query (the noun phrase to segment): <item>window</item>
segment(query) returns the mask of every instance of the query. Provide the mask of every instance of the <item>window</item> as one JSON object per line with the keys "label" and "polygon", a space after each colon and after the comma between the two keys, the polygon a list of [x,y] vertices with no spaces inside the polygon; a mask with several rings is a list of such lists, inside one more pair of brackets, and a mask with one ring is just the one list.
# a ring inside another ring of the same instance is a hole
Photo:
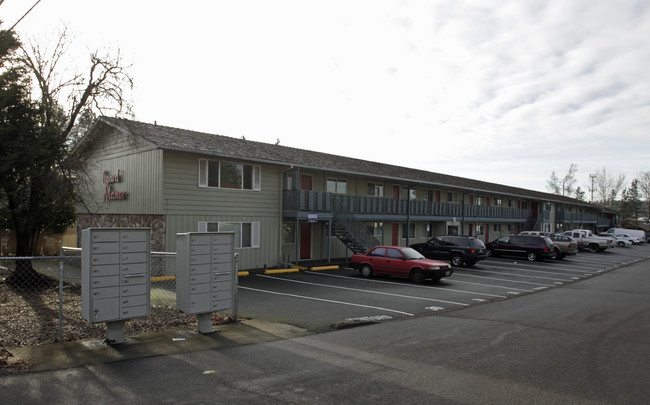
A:
{"label": "window", "polygon": [[424,190],[424,197],[425,201],[434,202],[435,200],[434,194],[434,190],[426,189],[428,190]]}
{"label": "window", "polygon": [[199,187],[209,187],[235,189],[254,190],[258,191],[261,190],[261,167],[258,165],[250,165],[228,162],[222,162],[203,159],[199,159]]}
{"label": "window", "polygon": [[514,232],[514,225],[512,224],[508,224],[508,232],[512,232],[510,233]]}
{"label": "window", "polygon": [[485,226],[483,225],[476,225],[476,229],[475,227],[476,232],[476,236],[483,236],[485,233]]}
{"label": "window", "polygon": [[456,225],[448,225],[447,228],[447,234],[450,235],[458,235],[458,226]]}
{"label": "window", "polygon": [[259,248],[260,230],[260,222],[204,222],[202,221],[198,223],[198,232],[235,232],[235,248]]}
{"label": "window", "polygon": [[387,251],[387,258],[400,259],[404,258],[403,257],[403,256],[399,250],[397,249],[392,248],[388,248]]}
{"label": "window", "polygon": [[451,202],[455,203],[458,202],[458,193],[454,192],[447,192],[447,202]]}
{"label": "window", "polygon": [[380,237],[379,238],[383,236],[383,223],[381,222],[369,222],[367,225],[368,231],[374,235],[372,236],[378,237]]}
{"label": "window", "polygon": [[295,222],[291,221],[284,221],[283,224],[283,243],[286,244],[295,244],[296,242],[296,226]]}
{"label": "window", "polygon": [[427,223],[425,224],[424,225],[425,230],[424,234],[426,238],[430,238],[433,237],[433,224],[431,223]]}
{"label": "window", "polygon": [[501,224],[494,224],[493,226],[493,230],[496,232],[501,232]]}
{"label": "window", "polygon": [[501,207],[503,203],[501,198],[495,198],[494,201],[494,205],[498,207]]}
{"label": "window", "polygon": [[[408,229],[408,238],[415,238],[415,223],[410,223]],[[402,227],[402,238],[406,239],[407,237],[407,232],[406,234],[407,228],[407,224],[403,222]]]}
{"label": "window", "polygon": [[383,197],[384,195],[384,186],[383,184],[375,183],[367,183],[367,196]]}
{"label": "window", "polygon": [[407,187],[405,187],[403,188],[403,192],[402,194],[404,199],[408,198],[410,200],[416,200],[417,196],[416,189]]}
{"label": "window", "polygon": [[476,196],[476,205],[479,206],[483,206],[487,205],[485,203],[486,201],[484,196]]}
{"label": "window", "polygon": [[327,179],[327,192],[332,193],[342,194],[346,194],[347,190],[346,184],[346,180],[331,179]]}

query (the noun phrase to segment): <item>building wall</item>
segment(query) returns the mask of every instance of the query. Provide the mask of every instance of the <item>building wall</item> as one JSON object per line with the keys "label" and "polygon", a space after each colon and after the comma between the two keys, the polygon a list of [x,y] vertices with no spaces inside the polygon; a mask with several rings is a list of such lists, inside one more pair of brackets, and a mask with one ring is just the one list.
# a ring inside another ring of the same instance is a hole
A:
{"label": "building wall", "polygon": [[176,238],[172,236],[178,233],[197,232],[199,222],[259,222],[260,229],[259,247],[237,249],[239,256],[239,268],[249,269],[278,266],[281,261],[280,247],[281,237],[281,178],[283,166],[261,164],[261,190],[238,190],[221,188],[199,187],[199,159],[205,159],[250,164],[256,163],[211,157],[188,153],[164,151],[163,207],[166,214],[168,236],[166,246],[167,251],[175,251]]}

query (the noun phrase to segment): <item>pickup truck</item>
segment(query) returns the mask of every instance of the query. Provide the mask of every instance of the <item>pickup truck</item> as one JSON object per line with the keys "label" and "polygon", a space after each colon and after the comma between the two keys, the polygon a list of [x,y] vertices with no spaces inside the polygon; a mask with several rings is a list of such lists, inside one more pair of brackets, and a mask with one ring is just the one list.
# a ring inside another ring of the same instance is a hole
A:
{"label": "pickup truck", "polygon": [[562,234],[573,237],[578,243],[578,249],[587,249],[592,252],[597,252],[606,250],[609,247],[615,246],[613,238],[607,237],[603,237],[594,235],[590,230],[576,229],[577,230],[567,231]]}

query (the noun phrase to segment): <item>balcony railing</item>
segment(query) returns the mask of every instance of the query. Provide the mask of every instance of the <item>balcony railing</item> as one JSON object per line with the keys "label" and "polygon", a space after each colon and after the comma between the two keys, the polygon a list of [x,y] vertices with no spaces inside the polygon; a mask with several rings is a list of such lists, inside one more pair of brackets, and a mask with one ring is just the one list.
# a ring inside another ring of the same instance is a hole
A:
{"label": "balcony railing", "polygon": [[[348,209],[354,215],[396,216],[456,218],[487,218],[517,220],[526,220],[532,215],[531,210],[504,207],[464,205],[455,203],[423,201],[414,200],[410,201],[410,213],[409,209],[409,201],[377,197],[335,195]],[[300,190],[285,190],[283,197],[283,209],[287,211],[332,212],[332,194],[327,192]]]}

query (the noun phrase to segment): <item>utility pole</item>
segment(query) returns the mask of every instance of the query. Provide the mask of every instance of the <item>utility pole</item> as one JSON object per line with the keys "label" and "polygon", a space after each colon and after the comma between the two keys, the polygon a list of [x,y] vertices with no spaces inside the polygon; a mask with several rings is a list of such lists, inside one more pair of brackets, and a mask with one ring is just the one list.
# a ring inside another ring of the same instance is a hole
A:
{"label": "utility pole", "polygon": [[595,174],[590,174],[589,176],[591,180],[591,202],[593,203],[594,181],[594,179],[598,176]]}

